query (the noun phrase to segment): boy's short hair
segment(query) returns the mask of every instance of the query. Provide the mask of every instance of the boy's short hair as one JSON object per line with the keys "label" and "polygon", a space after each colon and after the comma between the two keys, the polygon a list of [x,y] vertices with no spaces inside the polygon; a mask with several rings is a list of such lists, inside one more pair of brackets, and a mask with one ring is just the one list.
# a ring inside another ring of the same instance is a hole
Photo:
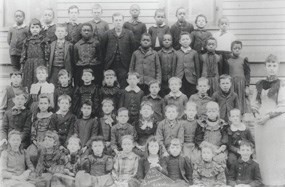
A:
{"label": "boy's short hair", "polygon": [[105,147],[105,141],[103,136],[96,136],[92,138],[90,142],[91,142],[91,147],[93,144],[93,142],[102,142]]}
{"label": "boy's short hair", "polygon": [[180,7],[176,9],[176,14],[175,15],[177,16],[179,10],[184,9],[186,11],[187,11],[186,8],[182,7]]}
{"label": "boy's short hair", "polygon": [[163,35],[163,38],[168,35],[169,36],[171,37],[171,40],[173,40],[173,38],[171,34],[169,33],[167,33]]}
{"label": "boy's short hair", "polygon": [[113,100],[109,98],[105,98],[104,100],[103,98],[102,104],[101,102],[102,106],[106,103],[109,103],[113,105],[114,107],[114,101]]}
{"label": "boy's short hair", "polygon": [[45,137],[53,138],[57,147],[59,144],[59,137],[56,131],[53,131],[49,130],[45,133]]}
{"label": "boy's short hair", "polygon": [[241,116],[241,110],[236,108],[232,109],[231,109],[229,113],[229,116],[231,116],[231,113],[236,111],[240,113]]}
{"label": "boy's short hair", "polygon": [[247,146],[252,148],[250,149],[254,149],[254,144],[252,142],[245,140],[241,140],[240,143],[239,148],[242,146]]}
{"label": "boy's short hair", "polygon": [[129,112],[127,108],[123,107],[122,107],[118,109],[117,114],[121,113],[121,112],[125,111]]}
{"label": "boy's short hair", "polygon": [[151,35],[150,34],[145,32],[145,33],[142,34],[141,39],[142,41],[143,36],[146,36],[150,38],[151,40]]}
{"label": "boy's short hair", "polygon": [[153,80],[151,80],[148,85],[149,85],[149,87],[154,84],[157,84],[160,88],[160,81],[159,81],[155,79]]}
{"label": "boy's short hair", "polygon": [[197,21],[199,17],[203,17],[204,18],[206,23],[207,23],[207,17],[205,15],[201,14],[197,15],[195,20],[195,24],[197,24]]}
{"label": "boy's short hair", "polygon": [[217,102],[211,101],[207,103],[206,107],[207,111],[208,109],[212,109],[213,108],[218,110],[219,111],[220,110],[219,105]]}
{"label": "boy's short hair", "polygon": [[36,73],[39,71],[45,71],[48,75],[48,70],[46,66],[38,66],[36,69]]}
{"label": "boy's short hair", "polygon": [[70,10],[73,9],[77,9],[77,10],[79,14],[79,7],[75,5],[71,5],[68,9],[68,13],[70,13]]}
{"label": "boy's short hair", "polygon": [[29,31],[31,27],[31,25],[37,25],[41,27],[39,28],[42,28],[42,24],[41,23],[38,19],[34,18],[35,19],[32,19],[29,25]]}
{"label": "boy's short hair", "polygon": [[149,101],[142,101],[141,105],[141,109],[143,106],[150,106],[153,111],[153,104]]}
{"label": "boy's short hair", "polygon": [[165,108],[165,112],[170,108],[175,108],[178,113],[178,107],[177,106],[173,104],[168,104],[170,105],[166,105]]}
{"label": "boy's short hair", "polygon": [[125,135],[121,137],[120,141],[120,145],[122,145],[123,140],[128,139],[132,141],[134,144],[134,137],[131,135]]}
{"label": "boy's short hair", "polygon": [[190,36],[189,37],[191,41],[190,33],[185,31],[184,31],[180,33],[179,39],[183,38],[181,37],[185,35],[186,35]]}
{"label": "boy's short hair", "polygon": [[20,12],[23,16],[25,19],[25,12],[21,10],[16,10],[14,14],[14,15],[18,12]]}
{"label": "boy's short hair", "polygon": [[182,80],[180,78],[176,77],[172,77],[168,80],[168,84],[173,81],[178,81],[178,84],[179,82],[181,86],[182,84]]}
{"label": "boy's short hair", "polygon": [[85,68],[84,70],[83,68],[82,74],[82,76],[84,72],[86,72],[91,73],[94,78],[94,73],[92,69],[90,68]]}
{"label": "boy's short hair", "polygon": [[140,78],[140,74],[136,72],[130,72],[128,73],[128,77],[131,76],[136,76],[139,80]]}
{"label": "boy's short hair", "polygon": [[91,100],[87,99],[88,100],[83,101],[81,107],[83,107],[83,105],[91,106],[91,111],[92,109],[93,104]]}
{"label": "boy's short hair", "polygon": [[231,50],[232,50],[234,45],[237,44],[241,45],[242,48],[243,46],[243,45],[241,41],[237,40],[236,40],[232,42],[231,45]]}
{"label": "boy's short hair", "polygon": [[199,83],[204,82],[206,82],[209,87],[210,85],[209,84],[209,80],[205,77],[200,77],[197,82],[199,86]]}
{"label": "boy's short hair", "polygon": [[279,61],[276,55],[270,54],[266,57],[265,61],[265,65],[267,63],[278,63],[279,65]]}
{"label": "boy's short hair", "polygon": [[59,104],[61,100],[68,100],[70,104],[72,100],[70,96],[66,94],[62,94],[64,95],[60,95],[58,98],[58,102]]}
{"label": "boy's short hair", "polygon": [[176,138],[174,138],[170,141],[169,147],[172,145],[177,146],[180,145],[178,146],[182,146],[182,141],[181,143],[180,139]]}
{"label": "boy's short hair", "polygon": [[212,37],[208,37],[210,38],[207,38],[206,42],[206,46],[210,40],[214,40],[217,45],[217,41],[216,38]]}
{"label": "boy's short hair", "polygon": [[46,11],[47,10],[52,12],[53,18],[55,17],[55,13],[53,9],[51,8],[47,8],[43,10]]}
{"label": "boy's short hair", "polygon": [[197,111],[198,109],[198,107],[196,103],[191,101],[188,101],[185,106],[185,110],[187,107],[193,106]]}
{"label": "boy's short hair", "polygon": [[164,9],[157,9],[156,11],[155,9],[155,13],[154,17],[157,16],[158,13],[163,13],[165,18],[166,15],[164,14],[166,14]]}
{"label": "boy's short hair", "polygon": [[110,75],[108,76],[113,76],[117,77],[115,71],[111,69],[107,69],[109,70],[104,71],[104,76]]}
{"label": "boy's short hair", "polygon": [[93,9],[100,9],[102,13],[103,11],[102,6],[100,4],[96,3],[94,5],[93,3],[92,10],[93,13]]}
{"label": "boy's short hair", "polygon": [[218,21],[218,25],[220,25],[222,20],[227,20],[227,23],[229,23],[229,19],[225,16],[223,16],[219,18]]}
{"label": "boy's short hair", "polygon": [[78,142],[79,146],[82,147],[80,138],[79,138],[77,134],[72,135],[67,141],[66,144],[67,145],[67,147],[71,140],[72,141],[73,140]]}
{"label": "boy's short hair", "polygon": [[201,146],[199,146],[201,150],[205,148],[207,148],[211,149],[213,154],[216,155],[217,148],[218,147],[213,144],[207,141],[203,141],[200,145]]}
{"label": "boy's short hair", "polygon": [[29,96],[28,93],[24,92],[25,91],[21,91],[17,93],[16,93],[13,98],[20,96],[22,96],[27,100]]}
{"label": "boy's short hair", "polygon": [[47,99],[50,104],[50,98],[45,94],[40,94],[38,97],[39,101],[41,99]]}
{"label": "boy's short hair", "polygon": [[67,26],[66,25],[61,23],[57,23],[56,25],[56,29],[59,28],[64,28],[67,33]]}
{"label": "boy's short hair", "polygon": [[232,79],[232,77],[230,75],[224,74],[219,77],[219,82],[220,84],[221,80],[227,79],[231,81]]}
{"label": "boy's short hair", "polygon": [[58,78],[64,75],[67,75],[69,78],[70,76],[69,72],[65,69],[61,69],[58,73]]}
{"label": "boy's short hair", "polygon": [[21,140],[23,135],[20,131],[16,130],[13,130],[9,132],[8,135],[8,140],[14,135],[19,135],[21,138]]}
{"label": "boy's short hair", "polygon": [[86,22],[84,23],[82,23],[81,26],[81,30],[82,32],[82,28],[85,26],[86,26],[90,27],[92,32],[93,32],[93,28],[91,24]]}
{"label": "boy's short hair", "polygon": [[112,21],[114,21],[114,17],[118,17],[121,16],[124,21],[124,17],[123,14],[122,14],[118,12],[117,12],[113,14],[112,17]]}
{"label": "boy's short hair", "polygon": [[133,8],[133,7],[137,7],[138,9],[139,10],[140,10],[140,6],[137,4],[133,4],[130,6],[130,10],[134,9]]}
{"label": "boy's short hair", "polygon": [[22,72],[18,71],[15,71],[10,73],[10,78],[14,75],[18,76],[19,74],[22,78],[23,73],[22,75]]}

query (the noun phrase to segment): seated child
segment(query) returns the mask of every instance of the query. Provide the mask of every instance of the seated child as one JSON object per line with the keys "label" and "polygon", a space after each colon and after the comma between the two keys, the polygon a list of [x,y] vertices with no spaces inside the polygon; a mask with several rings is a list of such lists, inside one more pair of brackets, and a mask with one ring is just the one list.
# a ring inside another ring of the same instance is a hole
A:
{"label": "seated child", "polygon": [[164,99],[159,96],[158,94],[160,90],[160,82],[156,80],[154,80],[149,82],[149,90],[150,94],[146,96],[144,96],[142,100],[144,101],[148,101],[152,103],[153,110],[154,112],[153,116],[155,121],[158,122],[162,121],[163,119],[164,107]]}
{"label": "seated child", "polygon": [[50,126],[50,130],[54,130],[59,134],[56,136],[59,136],[59,145],[61,149],[65,144],[66,140],[74,133],[74,124],[76,120],[76,116],[70,111],[71,101],[71,100],[70,96],[66,95],[62,95],[58,98],[58,102],[59,110],[55,113],[53,114],[51,118],[49,128]]}
{"label": "seated child", "polygon": [[86,179],[86,175],[91,175],[91,181],[90,186],[103,187],[108,187],[113,185],[113,180],[111,176],[111,172],[113,168],[113,157],[109,156],[104,153],[105,144],[104,139],[102,136],[98,136],[91,139],[91,150],[90,154],[83,159],[82,160],[82,167],[83,165],[89,170],[85,172],[85,176],[81,173],[85,171],[80,171],[77,173],[76,180],[76,184],[83,184]]}
{"label": "seated child", "polygon": [[131,61],[130,63],[129,72],[136,72],[141,76],[140,79],[139,86],[144,92],[146,95],[148,92],[148,85],[150,81],[155,80],[161,82],[161,67],[159,59],[157,52],[152,49],[151,46],[151,38],[150,34],[146,33],[144,33],[141,38],[141,42],[140,43],[141,45],[138,50],[135,51],[132,55]]}
{"label": "seated child", "polygon": [[44,66],[40,66],[36,68],[36,75],[38,82],[31,85],[30,94],[32,99],[32,103],[30,107],[30,108],[33,113],[36,112],[36,111],[38,107],[38,97],[40,94],[44,94],[49,98],[50,102],[50,107],[53,108],[54,108],[54,92],[55,88],[53,84],[47,82],[48,72],[47,68]]}
{"label": "seated child", "polygon": [[180,89],[182,85],[182,80],[177,77],[173,77],[169,79],[169,82],[168,80],[170,90],[171,90],[169,94],[165,96],[164,100],[165,102],[165,106],[170,104],[173,105],[177,106],[178,114],[178,118],[180,119],[184,114],[184,110],[185,106],[188,101],[188,100],[187,96],[180,91]]}
{"label": "seated child", "polygon": [[135,179],[135,175],[137,174],[139,161],[139,156],[138,156],[133,152],[132,151],[134,147],[134,139],[132,135],[124,135],[126,136],[122,136],[121,140],[122,153],[121,151],[119,155],[118,153],[114,159],[114,165],[112,173],[113,180],[114,178],[115,187],[134,187],[139,186],[139,183],[137,179]]}
{"label": "seated child", "polygon": [[82,147],[83,147],[82,150],[84,153],[89,145],[90,145],[91,141],[92,138],[98,135],[99,131],[98,127],[98,123],[97,118],[93,118],[91,117],[92,109],[92,104],[90,100],[85,100],[87,101],[83,102],[81,109],[82,116],[81,118],[76,120],[74,124],[74,134],[75,134],[79,137]]}
{"label": "seated child", "polygon": [[207,90],[208,91],[210,87],[209,85],[209,81],[207,78],[203,77],[202,77],[198,79],[198,83],[196,89],[197,87],[198,93],[195,94],[190,96],[189,101],[196,103],[197,107],[197,114],[198,118],[205,117],[206,115],[206,106],[208,102],[212,101],[212,98],[208,96]]}
{"label": "seated child", "polygon": [[136,150],[139,156],[144,156],[145,152],[145,146],[148,138],[151,136],[155,135],[157,127],[157,123],[154,118],[153,116],[154,112],[153,107],[151,103],[147,101],[143,101],[141,105],[140,115],[140,119],[132,124],[134,126],[137,133],[137,138],[138,136],[136,147],[139,150]]}
{"label": "seated child", "polygon": [[220,89],[213,94],[212,96],[212,100],[218,103],[220,108],[220,115],[221,119],[224,119],[227,123],[229,119],[229,113],[232,109],[237,108],[235,109],[240,109],[240,105],[238,97],[231,87],[232,87],[232,81],[231,76],[223,74],[225,75],[221,75],[219,79],[219,83]]}
{"label": "seated child", "polygon": [[2,146],[5,142],[7,145],[8,133],[14,130],[20,131],[22,134],[22,139],[23,147],[25,148],[29,145],[30,141],[31,120],[32,113],[23,105],[26,103],[27,99],[28,96],[24,93],[20,93],[14,97],[13,100],[15,106],[9,110],[6,111],[3,118],[2,124],[0,127],[0,137],[1,141],[0,142],[0,146]]}
{"label": "seated child", "polygon": [[137,133],[134,127],[128,123],[129,117],[128,110],[125,108],[122,108],[118,109],[118,114],[116,118],[117,120],[117,124],[111,127],[111,147],[116,154],[118,155],[122,148],[120,144],[121,138],[126,135],[132,135],[134,140],[135,139],[137,138]]}
{"label": "seated child", "polygon": [[235,187],[255,187],[262,186],[262,180],[260,171],[259,166],[259,164],[252,160],[251,157],[254,151],[254,147],[252,143],[247,141],[242,140],[240,143],[238,151],[241,157],[238,159],[230,169],[228,178],[228,182],[230,186]]}
{"label": "seated child", "polygon": [[228,128],[228,151],[229,149],[228,158],[228,163],[229,169],[235,163],[240,156],[238,152],[240,145],[241,141],[246,140],[244,141],[248,141],[254,145],[254,140],[251,133],[250,129],[241,121],[242,116],[241,115],[241,111],[238,109],[232,109],[230,112],[229,120],[231,123],[230,128]]}
{"label": "seated child", "polygon": [[24,187],[34,187],[34,185],[28,182],[27,181],[28,178],[31,171],[34,171],[34,167],[30,160],[29,156],[26,152],[25,150],[20,147],[22,139],[22,135],[19,131],[15,130],[13,130],[9,132],[8,137],[8,149],[3,151],[1,154],[2,167],[1,168],[2,172],[1,172],[3,180],[2,183],[5,187],[21,186]]}
{"label": "seated child", "polygon": [[140,106],[144,93],[138,86],[139,80],[140,80],[140,76],[138,73],[134,72],[129,72],[127,81],[129,85],[122,91],[122,94],[119,103],[119,108],[124,107],[128,109],[129,111],[129,123],[131,123],[139,119],[139,114]]}
{"label": "seated child", "polygon": [[194,164],[193,181],[194,184],[193,187],[208,187],[221,186],[226,187],[226,181],[225,170],[223,166],[215,162],[213,158],[216,156],[217,147],[214,145],[206,141],[205,141],[200,144],[201,152],[201,156],[202,158],[200,162]]}
{"label": "seated child", "polygon": [[158,140],[163,149],[163,155],[166,156],[168,155],[166,148],[170,145],[172,139],[175,138],[179,138],[181,143],[184,142],[184,129],[181,121],[178,120],[178,108],[174,105],[167,105],[165,108],[165,116],[166,118],[160,122],[159,122],[156,133],[157,140]]}
{"label": "seated child", "polygon": [[191,162],[188,157],[184,157],[181,155],[182,145],[181,141],[177,138],[173,138],[170,143],[169,146],[168,150],[170,155],[166,157],[166,166],[168,174],[168,177],[175,181],[175,183],[176,187],[179,183],[179,186],[184,187],[188,186],[193,184],[193,180],[192,177],[193,171]]}

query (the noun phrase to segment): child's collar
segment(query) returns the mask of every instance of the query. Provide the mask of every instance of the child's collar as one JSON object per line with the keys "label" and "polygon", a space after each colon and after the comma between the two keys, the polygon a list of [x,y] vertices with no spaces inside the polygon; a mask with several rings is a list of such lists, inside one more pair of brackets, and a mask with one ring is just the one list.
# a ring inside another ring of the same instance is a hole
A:
{"label": "child's collar", "polygon": [[22,25],[17,25],[16,22],[13,26],[13,27],[18,29],[23,28],[25,28],[27,25],[24,23],[20,24]]}
{"label": "child's collar", "polygon": [[130,88],[132,87],[128,86],[124,89],[128,92],[133,91],[137,93],[141,90],[137,85],[135,88]]}
{"label": "child's collar", "polygon": [[189,46],[186,48],[185,48],[181,46],[181,50],[185,53],[187,53],[191,51],[191,47]]}
{"label": "child's collar", "polygon": [[131,17],[128,22],[134,24],[140,23],[142,22],[138,19],[134,19]]}
{"label": "child's collar", "polygon": [[183,94],[182,93],[180,90],[176,93],[171,92],[170,91],[169,96],[174,97],[179,97]]}
{"label": "child's collar", "polygon": [[55,113],[58,114],[65,116],[69,111],[68,111],[65,113],[64,113],[60,110],[59,110]]}
{"label": "child's collar", "polygon": [[154,27],[156,27],[160,28],[165,26],[166,24],[164,22],[160,25],[155,24]]}
{"label": "child's collar", "polygon": [[93,19],[93,22],[97,23],[96,24],[101,22],[102,21],[100,17],[99,19]]}
{"label": "child's collar", "polygon": [[17,110],[15,109],[20,110],[18,109],[22,110],[27,109],[25,108],[27,107],[23,106],[20,108],[19,108],[15,106],[14,107],[13,105],[12,110]]}
{"label": "child's collar", "polygon": [[48,24],[42,23],[42,26],[44,30],[45,30],[54,25],[56,24],[52,21],[50,24]]}
{"label": "child's collar", "polygon": [[245,124],[241,123],[240,122],[240,126],[237,127],[233,125],[230,126],[230,128],[233,132],[238,131],[242,131],[246,130],[246,128]]}

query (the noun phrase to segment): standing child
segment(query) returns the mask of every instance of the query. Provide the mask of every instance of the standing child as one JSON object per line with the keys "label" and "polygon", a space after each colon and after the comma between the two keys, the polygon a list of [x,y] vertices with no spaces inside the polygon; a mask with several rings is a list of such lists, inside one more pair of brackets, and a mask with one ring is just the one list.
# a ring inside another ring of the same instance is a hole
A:
{"label": "standing child", "polygon": [[232,81],[230,76],[225,74],[220,76],[219,81],[220,89],[213,94],[212,99],[219,104],[220,110],[220,117],[226,121],[227,122],[228,122],[229,116],[230,111],[235,108],[238,109],[240,109],[239,101],[238,96],[233,90],[232,88],[231,90]]}
{"label": "standing child", "polygon": [[100,41],[102,38],[105,32],[109,30],[109,24],[105,21],[101,19],[101,18],[103,11],[103,10],[100,4],[94,4],[92,8],[93,20],[89,21],[93,28],[93,37]]}
{"label": "standing child", "polygon": [[111,147],[116,154],[118,155],[121,150],[122,150],[121,143],[122,137],[125,135],[130,135],[134,137],[132,138],[136,138],[137,136],[137,134],[134,127],[128,123],[129,116],[128,111],[126,108],[121,108],[118,110],[118,114],[116,118],[117,120],[117,124],[111,127]]}
{"label": "standing child", "polygon": [[39,20],[35,19],[32,19],[29,26],[29,30],[31,35],[25,41],[23,45],[23,48],[21,56],[21,68],[23,75],[23,86],[27,86],[29,90],[31,85],[32,84],[36,82],[36,75],[35,71],[38,66],[46,65],[49,59],[50,52],[48,43],[44,40],[44,38],[40,33],[42,26]]}
{"label": "standing child", "polygon": [[135,49],[138,49],[139,45],[140,47],[140,42],[143,34],[147,32],[147,30],[146,25],[139,20],[140,10],[140,6],[136,4],[132,4],[130,8],[131,19],[128,21],[124,23],[123,28],[127,29],[132,31],[134,35],[135,45]]}
{"label": "standing child", "polygon": [[221,55],[216,54],[215,51],[215,50],[217,46],[217,42],[215,38],[211,37],[206,40],[206,45],[207,53],[204,54],[200,56],[201,70],[202,71],[201,76],[207,78],[209,81],[210,88],[209,92],[209,96],[212,96],[213,93],[218,90],[218,80],[220,75],[222,74],[223,70],[222,58]]}
{"label": "standing child", "polygon": [[116,187],[135,187],[139,186],[139,181],[134,178],[137,173],[138,169],[139,157],[133,152],[132,151],[134,147],[134,140],[133,136],[129,135],[126,135],[121,137],[121,145],[123,149],[121,153],[116,155],[114,159],[114,167],[112,173],[112,174],[115,184]]}
{"label": "standing child", "polygon": [[180,39],[180,34],[183,32],[188,32],[189,34],[194,30],[194,26],[190,23],[185,20],[187,10],[183,7],[181,7],[176,10],[176,12],[177,22],[171,26],[170,31],[173,38],[173,47],[175,50],[179,50],[181,47],[181,45],[179,41]]}
{"label": "standing child", "polygon": [[178,111],[178,118],[180,118],[182,117],[184,113],[184,109],[186,104],[188,101],[188,100],[187,96],[180,91],[180,90],[182,83],[181,79],[180,79],[177,77],[173,77],[171,78],[170,78],[168,82],[169,82],[169,86],[170,90],[171,90],[169,94],[165,96],[164,101],[165,101],[165,105],[169,105],[171,104],[176,106]]}
{"label": "standing child", "polygon": [[11,130],[13,131],[9,132],[8,139],[8,149],[3,151],[1,154],[2,167],[1,168],[2,172],[1,173],[3,178],[2,182],[3,186],[10,187],[15,186],[30,187],[34,187],[34,185],[28,182],[27,181],[28,178],[30,173],[34,171],[34,167],[30,160],[29,156],[24,149],[21,148],[22,135],[19,131],[15,130]]}
{"label": "standing child", "polygon": [[28,96],[24,93],[23,92],[16,95],[15,95],[13,99],[12,99],[15,105],[9,110],[6,111],[3,118],[2,124],[0,127],[0,139],[1,137],[0,145],[3,145],[3,142],[7,144],[8,134],[10,132],[13,130],[21,131],[22,135],[22,139],[23,147],[25,148],[29,145],[30,141],[29,142],[30,137],[31,121],[31,112],[23,105],[26,103],[27,99]]}
{"label": "standing child", "polygon": [[216,152],[217,150],[216,146],[208,142],[204,141],[205,142],[202,142],[200,146],[201,150],[201,154],[202,160],[201,158],[200,162],[194,164],[194,168],[193,177],[194,187],[207,186],[217,186],[226,187],[226,181],[225,170],[223,166],[219,164],[214,161],[214,157],[216,156]]}
{"label": "standing child", "polygon": [[94,77],[92,69],[88,69],[90,68],[86,69],[83,69],[82,77],[83,83],[83,85],[79,87],[76,88],[74,92],[73,103],[73,112],[78,115],[79,114],[80,114],[81,107],[83,102],[87,100],[90,100],[92,103],[93,110],[92,111],[92,117],[100,115],[99,114],[99,90],[97,86],[92,83],[92,82],[94,79]]}
{"label": "standing child", "polygon": [[101,51],[99,43],[99,41],[95,39],[92,35],[93,29],[91,24],[89,23],[84,23],[83,25],[82,23],[81,31],[82,39],[77,42],[74,46],[74,61],[76,72],[75,70],[74,78],[74,82],[75,86],[80,86],[82,85],[81,78],[83,73],[83,69],[87,68],[91,68],[94,73],[96,76],[96,82],[95,80],[96,85],[100,85],[102,83],[102,79],[101,58]]}
{"label": "standing child", "polygon": [[119,103],[119,107],[124,107],[128,109],[130,113],[129,118],[130,116],[129,122],[131,123],[138,119],[139,118],[139,114],[140,106],[142,99],[144,95],[144,92],[137,86],[139,82],[140,78],[138,73],[134,72],[130,72],[129,74],[128,72],[128,77],[127,81],[129,85],[122,91],[122,94]]}
{"label": "standing child", "polygon": [[58,102],[59,110],[55,113],[53,114],[51,118],[50,125],[49,125],[51,130],[55,130],[58,133],[60,146],[64,146],[67,139],[73,134],[74,128],[74,124],[76,120],[76,116],[70,111],[71,101],[71,97],[67,95],[62,95],[58,98]]}
{"label": "standing child", "polygon": [[181,45],[181,47],[176,53],[177,57],[177,61],[176,76],[182,80],[182,87],[183,93],[187,95],[188,98],[192,95],[196,93],[196,90],[197,80],[200,76],[200,67],[198,54],[195,50],[191,49],[190,45],[191,41],[190,34],[186,32],[182,32],[180,35],[180,39],[179,41]]}
{"label": "standing child", "polygon": [[190,33],[192,43],[191,44],[191,48],[198,52],[200,55],[200,53],[204,53],[206,52],[205,48],[206,44],[208,38],[212,36],[212,34],[208,31],[205,28],[207,24],[207,17],[204,15],[201,14],[196,17],[195,22],[197,29],[196,29]]}
{"label": "standing child", "polygon": [[19,71],[21,67],[20,61],[21,57],[21,54],[23,47],[24,40],[28,37],[29,31],[29,30],[26,24],[24,24],[25,17],[25,13],[21,10],[17,10],[14,15],[15,19],[15,23],[16,22],[9,30],[7,38],[7,41],[10,47],[9,49],[9,53],[12,66],[14,71]]}
{"label": "standing child", "polygon": [[74,134],[77,134],[80,140],[82,147],[83,152],[85,152],[88,146],[90,145],[91,141],[92,138],[98,135],[98,125],[97,118],[93,118],[91,117],[92,109],[92,102],[89,100],[87,100],[83,102],[81,108],[82,117],[81,119],[77,119],[74,124]]}
{"label": "standing child", "polygon": [[168,85],[168,80],[176,74],[177,60],[175,51],[172,46],[172,38],[171,34],[164,34],[162,44],[163,46],[161,50],[159,51],[158,52],[159,59],[161,66],[161,72],[162,76],[161,85],[161,90],[160,94],[162,98],[170,92]]}
{"label": "standing child", "polygon": [[53,84],[47,82],[48,72],[47,68],[44,66],[38,66],[36,70],[36,75],[38,82],[34,84],[31,85],[30,94],[32,99],[32,103],[30,108],[32,112],[35,112],[38,106],[38,97],[40,94],[44,94],[49,98],[51,106],[51,108],[54,108],[54,90],[55,88]]}
{"label": "standing child", "polygon": [[189,101],[196,103],[197,107],[197,114],[198,118],[205,117],[206,115],[206,106],[208,102],[212,101],[212,98],[208,96],[207,90],[208,91],[210,87],[209,85],[209,81],[207,78],[203,77],[202,77],[198,79],[198,83],[196,89],[197,87],[198,93],[191,95]]}
{"label": "standing child", "polygon": [[165,117],[166,117],[163,121],[159,122],[156,133],[156,136],[161,145],[163,149],[163,155],[167,156],[168,155],[166,147],[167,148],[170,144],[172,139],[175,138],[179,138],[181,143],[184,142],[184,129],[181,121],[178,120],[178,108],[174,105],[167,105],[165,108]]}
{"label": "standing child", "polygon": [[53,9],[51,8],[46,8],[43,13],[42,20],[43,30],[41,31],[45,39],[49,44],[56,40],[56,34],[55,36],[56,26],[54,22],[55,14],[55,13]]}
{"label": "standing child", "polygon": [[156,51],[153,51],[151,47],[151,37],[148,33],[144,33],[141,38],[141,42],[140,43],[141,45],[138,50],[137,50],[133,53],[130,65],[129,72],[136,72],[141,76],[139,85],[142,90],[145,94],[148,93],[148,85],[150,81],[155,80],[161,82],[161,68],[158,55]]}
{"label": "standing child", "polygon": [[162,121],[163,120],[164,108],[165,106],[164,99],[159,96],[158,94],[160,90],[160,82],[156,80],[153,80],[149,82],[149,90],[150,94],[146,96],[143,97],[142,101],[149,101],[152,105],[154,112],[153,116],[155,121],[158,122]]}
{"label": "standing child", "polygon": [[78,6],[74,5],[73,5],[68,8],[69,22],[66,23],[66,26],[68,35],[66,36],[66,40],[72,43],[72,44],[76,44],[81,38],[80,32],[81,26],[80,22],[79,24],[78,22],[79,10]]}
{"label": "standing child", "polygon": [[241,141],[239,147],[238,151],[241,156],[241,158],[237,160],[234,164],[230,169],[228,179],[229,185],[233,187],[247,187],[245,186],[255,187],[262,186],[262,180],[260,171],[259,166],[259,164],[252,160],[251,157],[254,151],[254,147],[252,143],[247,141]]}
{"label": "standing child", "polygon": [[249,63],[247,57],[240,57],[240,55],[242,48],[242,42],[240,41],[234,41],[231,46],[232,52],[233,55],[227,60],[227,63],[225,72],[230,75],[233,79],[233,86],[234,92],[238,94],[240,108],[242,113],[243,114],[250,111],[249,107],[246,101],[249,96],[250,75],[250,68]]}
{"label": "standing child", "polygon": [[116,74],[121,87],[124,88],[128,85],[126,81],[129,69],[129,66],[131,59],[132,54],[135,49],[135,42],[133,33],[129,30],[123,28],[123,24],[124,18],[122,14],[118,13],[113,13],[112,18],[114,28],[106,32],[103,37],[101,42],[105,67],[105,69],[110,69],[114,70]]}
{"label": "standing child", "polygon": [[57,40],[51,43],[51,45],[49,63],[47,64],[49,76],[49,82],[54,84],[55,85],[59,84],[58,83],[58,74],[61,69],[65,69],[69,72],[72,73],[72,59],[73,55],[72,53],[73,49],[73,45],[68,41],[64,40],[68,33],[66,29],[67,29],[65,25],[61,24],[57,24],[55,34],[57,38]]}
{"label": "standing child", "polygon": [[170,34],[170,30],[169,26],[166,25],[165,22],[166,15],[164,10],[162,9],[157,9],[155,12],[154,18],[156,23],[155,25],[150,27],[148,31],[148,32],[151,36],[151,41],[152,47],[155,51],[159,51],[162,47],[162,42],[164,34]]}

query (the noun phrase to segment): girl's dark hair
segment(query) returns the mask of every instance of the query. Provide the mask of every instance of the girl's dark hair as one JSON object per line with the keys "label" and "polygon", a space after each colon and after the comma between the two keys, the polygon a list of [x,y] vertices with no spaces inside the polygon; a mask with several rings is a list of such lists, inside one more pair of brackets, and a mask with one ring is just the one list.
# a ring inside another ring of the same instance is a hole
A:
{"label": "girl's dark hair", "polygon": [[148,149],[150,142],[157,142],[159,146],[159,149],[158,154],[159,158],[162,158],[163,156],[163,151],[162,151],[163,149],[161,145],[159,143],[158,138],[157,140],[156,136],[150,136],[147,140],[146,145],[145,154],[148,158],[149,154],[149,147]]}
{"label": "girl's dark hair", "polygon": [[35,19],[32,19],[29,25],[29,31],[31,27],[31,25],[39,25],[40,27],[41,28],[42,28],[42,24],[41,23],[38,19],[34,18]]}
{"label": "girl's dark hair", "polygon": [[[9,132],[8,135],[8,140],[12,137],[10,136],[16,135],[20,136],[22,141],[23,137],[23,133],[19,132],[21,131],[15,130],[13,130]],[[20,153],[22,154],[24,150],[22,147],[22,143],[19,148]],[[10,144],[8,144],[8,151],[11,147]]]}
{"label": "girl's dark hair", "polygon": [[195,24],[197,24],[197,21],[199,17],[203,17],[204,18],[206,23],[207,23],[207,17],[205,15],[201,14],[197,15],[197,16],[195,20]]}

